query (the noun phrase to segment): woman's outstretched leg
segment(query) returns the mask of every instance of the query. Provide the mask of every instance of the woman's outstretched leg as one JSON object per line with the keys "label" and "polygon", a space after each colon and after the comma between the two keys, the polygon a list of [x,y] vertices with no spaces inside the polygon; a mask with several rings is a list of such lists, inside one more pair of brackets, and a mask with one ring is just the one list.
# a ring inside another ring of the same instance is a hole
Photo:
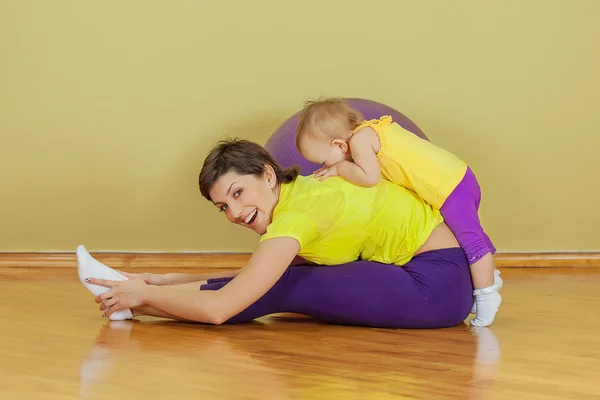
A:
{"label": "woman's outstretched leg", "polygon": [[[468,316],[472,303],[472,287],[468,264],[462,249],[455,248],[426,252],[415,257],[404,267],[361,261],[333,267],[317,266],[291,266],[279,280],[262,298],[227,322],[234,323],[245,322],[271,313],[288,312],[303,314],[331,323],[396,328],[436,328],[452,326],[461,323]],[[227,284],[231,279],[210,280],[200,290],[218,290]]]}

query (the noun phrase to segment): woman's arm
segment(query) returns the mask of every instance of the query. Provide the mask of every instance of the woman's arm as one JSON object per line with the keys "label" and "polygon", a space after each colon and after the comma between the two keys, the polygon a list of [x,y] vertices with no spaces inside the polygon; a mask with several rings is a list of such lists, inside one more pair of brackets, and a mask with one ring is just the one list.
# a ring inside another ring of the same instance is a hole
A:
{"label": "woman's arm", "polygon": [[171,314],[166,313],[151,306],[147,305],[142,305],[131,310],[134,316],[134,317],[141,316],[151,316],[163,318],[190,322],[190,321],[179,318]]}
{"label": "woman's arm", "polygon": [[212,291],[190,291],[173,289],[159,286],[149,286],[137,279],[119,282],[112,282],[93,279],[90,283],[111,287],[109,291],[97,297],[98,302],[104,301],[107,308],[106,316],[123,308],[137,307],[147,305],[164,313],[180,319],[215,324],[221,324],[251,305],[269,290],[283,274],[300,249],[299,243],[294,239],[286,237],[271,239],[261,242],[248,262],[239,272],[236,277],[220,290]]}
{"label": "woman's arm", "polygon": [[217,278],[221,278],[235,277],[239,273],[241,269],[235,271],[219,272],[198,274],[176,273],[169,273],[165,274],[166,285],[174,285],[194,282],[203,281],[210,279]]}
{"label": "woman's arm", "polygon": [[162,286],[167,285],[176,285],[202,281],[214,278],[222,278],[235,277],[239,272],[239,270],[235,271],[231,271],[198,274],[180,273],[153,274],[155,273],[129,273],[122,271],[118,271],[128,278],[140,278],[150,285]]}

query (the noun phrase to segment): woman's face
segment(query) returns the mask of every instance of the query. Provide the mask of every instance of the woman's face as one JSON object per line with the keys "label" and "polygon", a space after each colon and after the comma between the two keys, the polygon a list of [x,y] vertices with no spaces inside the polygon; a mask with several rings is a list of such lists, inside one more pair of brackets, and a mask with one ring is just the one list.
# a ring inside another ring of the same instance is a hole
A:
{"label": "woman's face", "polygon": [[262,176],[248,175],[242,175],[232,172],[222,175],[215,183],[209,193],[212,200],[216,207],[226,215],[230,222],[247,227],[261,235],[266,234],[267,226],[271,223],[274,209],[277,203],[279,189],[276,180],[274,172],[270,166],[266,166],[265,172]]}

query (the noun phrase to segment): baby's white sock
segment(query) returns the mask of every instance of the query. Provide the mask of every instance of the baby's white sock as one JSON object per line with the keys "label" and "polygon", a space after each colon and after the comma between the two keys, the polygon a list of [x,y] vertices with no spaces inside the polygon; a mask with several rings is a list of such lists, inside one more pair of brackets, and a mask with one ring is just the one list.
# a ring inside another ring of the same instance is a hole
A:
{"label": "baby's white sock", "polygon": [[501,296],[498,292],[495,285],[493,285],[486,288],[480,289],[476,289],[473,293],[475,297],[476,309],[477,310],[476,317],[470,321],[470,326],[479,326],[479,327],[491,325],[494,320],[496,314],[501,303]]}
{"label": "baby's white sock", "polygon": [[[78,261],[78,272],[80,280],[91,293],[97,296],[109,290],[110,289],[101,286],[90,284],[85,281],[86,278],[94,278],[117,281],[127,280],[127,278],[116,271],[106,266],[93,258],[87,251],[83,245],[79,245],[76,252]],[[133,315],[130,309],[124,309],[111,314],[109,318],[111,320],[119,320],[132,319]]]}
{"label": "baby's white sock", "polygon": [[[498,292],[502,287],[503,285],[503,281],[500,276],[500,272],[498,269],[494,269],[494,286]],[[470,314],[475,314],[477,311],[477,303],[474,301]]]}
{"label": "baby's white sock", "polygon": [[503,284],[503,281],[501,277],[500,276],[500,271],[497,269],[495,269],[494,272],[494,285],[498,291],[502,288]]}

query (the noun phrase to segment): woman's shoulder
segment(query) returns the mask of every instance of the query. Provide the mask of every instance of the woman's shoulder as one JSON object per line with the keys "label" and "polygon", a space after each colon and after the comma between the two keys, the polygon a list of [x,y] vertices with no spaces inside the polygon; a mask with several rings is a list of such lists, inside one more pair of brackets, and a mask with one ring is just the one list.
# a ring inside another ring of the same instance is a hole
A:
{"label": "woman's shoulder", "polygon": [[345,212],[349,207],[353,209],[360,208],[367,210],[375,203],[377,198],[385,197],[390,192],[386,182],[381,182],[373,187],[364,187],[355,185],[340,177],[330,177],[322,181],[311,175],[309,176],[298,176],[294,182],[282,186],[279,203],[277,209],[281,211],[290,210],[312,215],[320,215],[326,213],[336,214]]}
{"label": "woman's shoulder", "polygon": [[355,185],[340,177],[336,176],[330,177],[322,181],[318,178],[312,175],[306,176],[299,175],[293,182],[282,185],[282,197],[294,196],[306,197],[318,195],[326,195],[330,193],[337,192],[344,193],[362,189],[362,187]]}
{"label": "woman's shoulder", "polygon": [[312,175],[306,176],[299,175],[293,182],[281,185],[280,202],[292,202],[296,203],[300,202],[304,203],[306,202],[311,203],[317,198],[332,192],[343,190],[344,183],[342,178],[336,177],[331,177],[323,181],[321,181]]}

